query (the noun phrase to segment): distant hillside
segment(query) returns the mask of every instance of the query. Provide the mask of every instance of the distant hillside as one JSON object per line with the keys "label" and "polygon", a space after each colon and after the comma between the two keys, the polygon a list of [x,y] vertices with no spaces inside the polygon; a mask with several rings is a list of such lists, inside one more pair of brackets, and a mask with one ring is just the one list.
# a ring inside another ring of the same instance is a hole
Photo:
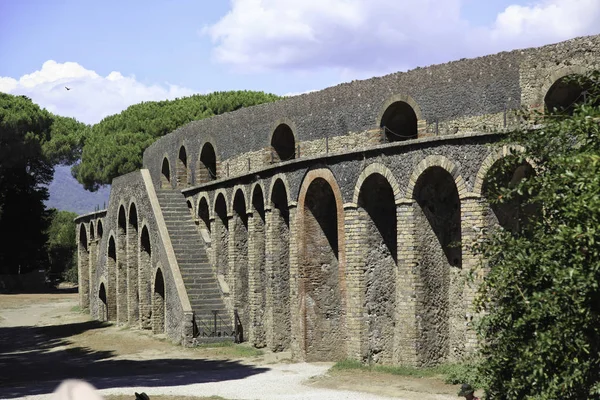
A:
{"label": "distant hillside", "polygon": [[83,187],[71,174],[69,166],[55,166],[55,172],[54,179],[49,186],[50,199],[45,203],[48,208],[54,208],[61,210],[74,212],[78,214],[82,214],[94,211],[96,207],[103,208],[108,202],[110,191],[110,186],[102,187],[96,192],[92,192],[86,191]]}

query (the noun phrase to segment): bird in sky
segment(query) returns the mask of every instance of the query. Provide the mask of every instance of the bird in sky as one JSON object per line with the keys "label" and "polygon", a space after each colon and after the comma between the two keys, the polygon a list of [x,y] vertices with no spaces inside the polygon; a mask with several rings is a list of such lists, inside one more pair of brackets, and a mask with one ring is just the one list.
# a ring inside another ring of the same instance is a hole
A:
{"label": "bird in sky", "polygon": [[65,89],[68,91],[72,89],[70,88],[66,86],[65,85]]}

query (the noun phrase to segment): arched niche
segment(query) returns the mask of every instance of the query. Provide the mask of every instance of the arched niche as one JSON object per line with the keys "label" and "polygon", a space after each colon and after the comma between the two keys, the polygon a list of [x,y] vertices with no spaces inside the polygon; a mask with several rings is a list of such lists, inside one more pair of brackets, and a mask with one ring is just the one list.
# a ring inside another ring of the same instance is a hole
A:
{"label": "arched niche", "polygon": [[138,216],[136,204],[132,202],[129,208],[127,234],[127,295],[128,323],[131,325],[137,325],[139,322],[139,301],[138,278],[139,232],[138,234]]}
{"label": "arched niche", "polygon": [[168,159],[165,157],[162,162],[161,171],[161,176],[160,181],[162,190],[163,189],[168,189],[172,188],[171,183],[171,178],[170,165]]}
{"label": "arched niche", "polygon": [[287,161],[295,158],[296,146],[294,134],[289,125],[283,123],[278,125],[271,137],[271,143],[273,157],[273,161]]}
{"label": "arched niche", "polygon": [[117,315],[117,279],[116,277],[117,273],[116,269],[117,259],[116,243],[114,238],[111,234],[109,237],[107,251],[107,271],[108,279],[107,310],[108,320],[112,321],[116,321]]}
{"label": "arched niche", "polygon": [[252,192],[251,199],[252,218],[251,223],[251,237],[253,252],[253,258],[250,262],[251,279],[255,284],[252,295],[254,296],[252,319],[253,334],[252,339],[252,344],[256,347],[261,348],[267,346],[266,335],[266,324],[265,311],[267,308],[267,286],[266,259],[266,224],[265,203],[263,191],[260,184],[256,184]]}
{"label": "arched niche", "polygon": [[202,147],[200,154],[199,159],[197,170],[197,183],[200,184],[208,182],[217,179],[217,160],[215,150],[212,144],[206,141]]}
{"label": "arched niche", "polygon": [[165,284],[162,270],[158,267],[154,281],[154,288],[152,306],[152,330],[154,334],[163,334],[165,331],[166,309],[165,288]]}
{"label": "arched niche", "polygon": [[139,297],[140,319],[140,326],[144,329],[150,329],[152,325],[151,315],[152,317],[151,280],[152,254],[149,231],[147,226],[143,226],[140,237],[139,254]]}
{"label": "arched niche", "polygon": [[178,154],[177,165],[177,187],[183,188],[189,185],[188,176],[188,164],[187,153],[185,147],[181,146]]}
{"label": "arched niche", "polygon": [[[250,318],[249,297],[248,249],[248,242],[249,238],[248,229],[248,219],[246,211],[246,204],[243,190],[239,189],[235,192],[233,204],[233,233],[232,231],[234,249],[233,253],[234,293],[234,308],[237,309],[243,331],[248,332]],[[241,338],[247,340],[242,333]]]}
{"label": "arched niche", "polygon": [[581,104],[585,101],[587,92],[591,86],[591,82],[587,81],[577,74],[571,74],[558,79],[554,82],[545,95],[544,99],[545,113],[558,113],[572,115],[577,105]]}
{"label": "arched niche", "polygon": [[386,138],[388,142],[393,142],[414,139],[418,137],[418,118],[412,106],[406,102],[402,101],[396,101],[387,107],[380,121],[380,126],[383,130]]}

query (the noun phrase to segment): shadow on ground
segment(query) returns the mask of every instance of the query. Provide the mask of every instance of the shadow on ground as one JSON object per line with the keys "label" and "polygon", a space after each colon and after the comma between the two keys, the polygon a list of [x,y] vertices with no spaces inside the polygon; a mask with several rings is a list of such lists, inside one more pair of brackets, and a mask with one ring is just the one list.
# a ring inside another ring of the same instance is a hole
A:
{"label": "shadow on ground", "polygon": [[50,393],[55,389],[62,380],[70,378],[84,379],[99,389],[116,387],[157,386],[171,386],[239,379],[256,374],[266,372],[268,368],[258,368],[227,360],[185,359],[159,359],[139,361],[111,359],[115,354],[111,351],[95,351],[85,347],[66,348],[69,344],[68,337],[80,334],[86,331],[103,328],[109,325],[96,321],[41,327],[0,327],[0,394],[0,398],[11,398]]}

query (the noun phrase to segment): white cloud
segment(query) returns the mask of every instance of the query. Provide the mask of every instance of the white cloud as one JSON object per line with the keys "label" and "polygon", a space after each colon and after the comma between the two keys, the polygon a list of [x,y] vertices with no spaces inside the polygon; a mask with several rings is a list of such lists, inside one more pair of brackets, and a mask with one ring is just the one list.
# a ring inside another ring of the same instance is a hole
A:
{"label": "white cloud", "polygon": [[[24,75],[17,80],[9,77],[0,77],[0,92],[29,96],[36,103],[54,113],[64,116],[74,117],[83,122],[90,123],[96,123],[106,116],[117,113],[131,105],[144,101],[163,100],[186,96],[193,94],[193,90],[173,85],[146,85],[137,81],[134,77],[125,77],[120,72],[114,71],[105,77],[74,62],[59,63],[50,60],[45,62],[40,70]],[[71,89],[66,91],[65,86]]]}
{"label": "white cloud", "polygon": [[512,5],[499,14],[493,24],[482,27],[465,20],[461,15],[463,0],[232,0],[230,11],[213,25],[204,27],[202,33],[209,36],[215,45],[213,56],[217,62],[231,65],[238,71],[252,72],[277,69],[296,70],[323,68],[335,69],[346,77],[364,77],[365,73],[383,73],[424,65],[520,47],[540,45],[581,35],[600,33],[600,0],[539,0],[527,6]]}

